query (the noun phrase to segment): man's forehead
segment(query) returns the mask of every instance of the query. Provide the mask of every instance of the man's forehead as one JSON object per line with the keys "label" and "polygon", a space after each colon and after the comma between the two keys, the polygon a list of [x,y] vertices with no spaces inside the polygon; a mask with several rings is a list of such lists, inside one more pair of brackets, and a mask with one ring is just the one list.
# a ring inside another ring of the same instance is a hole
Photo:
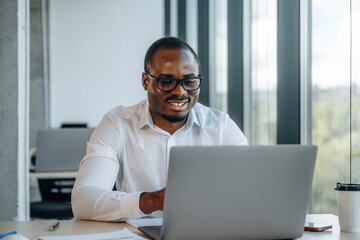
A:
{"label": "man's forehead", "polygon": [[153,60],[164,58],[166,59],[170,59],[174,58],[176,59],[180,58],[180,60],[196,61],[195,57],[189,49],[173,48],[168,49],[166,48],[160,48],[154,53]]}
{"label": "man's forehead", "polygon": [[197,70],[198,70],[199,66],[199,64],[196,59],[192,52],[188,49],[159,49],[154,53],[153,58],[149,67],[152,68],[163,68],[167,66],[170,66],[174,64],[178,64],[180,66],[186,66],[191,67]]}

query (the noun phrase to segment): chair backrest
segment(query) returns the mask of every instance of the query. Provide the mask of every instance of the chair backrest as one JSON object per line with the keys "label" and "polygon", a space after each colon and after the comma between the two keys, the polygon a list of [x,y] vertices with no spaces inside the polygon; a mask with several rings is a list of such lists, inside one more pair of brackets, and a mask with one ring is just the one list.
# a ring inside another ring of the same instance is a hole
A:
{"label": "chair backrest", "polygon": [[39,187],[42,199],[41,201],[33,202],[30,203],[30,215],[31,219],[60,219],[58,220],[67,219],[71,219],[74,217],[72,212],[71,201],[71,192],[75,179],[38,179]]}

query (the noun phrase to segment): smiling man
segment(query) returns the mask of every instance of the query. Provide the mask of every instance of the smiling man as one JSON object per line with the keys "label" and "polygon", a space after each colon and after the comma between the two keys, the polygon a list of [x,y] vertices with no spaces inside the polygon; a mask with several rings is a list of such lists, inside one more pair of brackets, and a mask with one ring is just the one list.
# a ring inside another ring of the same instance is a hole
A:
{"label": "smiling man", "polygon": [[195,54],[189,49],[175,49],[158,48],[151,58],[153,59],[145,64],[145,71],[142,76],[143,87],[147,91],[150,110],[154,124],[164,130],[172,134],[184,124],[190,111],[197,101],[200,91],[199,90],[202,78],[199,74],[199,62]]}
{"label": "smiling man", "polygon": [[[165,191],[170,148],[174,146],[185,145],[248,145],[246,137],[226,113],[204,106],[197,102],[200,91],[201,82],[204,81],[200,74],[200,62],[196,54],[188,44],[180,39],[172,37],[165,37],[153,43],[146,53],[142,78],[142,84],[148,99],[130,107],[118,106],[105,115],[88,142],[86,155],[81,162],[72,195],[72,204],[74,215],[77,219],[88,219],[104,221],[111,221],[129,218],[139,218],[163,209]],[[116,190],[112,189],[116,182]]]}

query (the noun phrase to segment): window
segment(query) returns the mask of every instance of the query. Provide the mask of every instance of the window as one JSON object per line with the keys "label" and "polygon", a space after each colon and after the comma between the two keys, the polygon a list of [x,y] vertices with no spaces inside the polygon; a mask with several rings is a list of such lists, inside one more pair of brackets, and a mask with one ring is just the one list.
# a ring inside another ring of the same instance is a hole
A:
{"label": "window", "polygon": [[209,50],[210,72],[210,106],[226,112],[227,110],[227,87],[228,89],[227,80],[228,76],[227,75],[227,0],[211,0],[209,8],[209,21],[210,25],[209,36],[209,43],[210,47]]}
{"label": "window", "polygon": [[263,1],[259,0],[251,1],[251,16],[251,90],[251,107],[252,111],[251,136],[251,144],[276,144],[277,100],[277,44],[277,1],[273,0]]}
{"label": "window", "polygon": [[[349,98],[350,94],[349,85],[350,53],[349,12],[350,6],[349,1],[325,0],[312,0],[312,142],[319,147],[314,179],[313,194],[313,213],[337,213],[336,196],[333,189],[337,181],[349,181],[349,112],[350,107]],[[360,71],[358,67],[360,63],[360,1],[352,1],[353,7],[353,81],[353,173],[359,173],[360,157],[360,135],[359,131],[360,121],[360,100],[359,83]],[[353,183],[359,183],[359,174],[353,174]]]}

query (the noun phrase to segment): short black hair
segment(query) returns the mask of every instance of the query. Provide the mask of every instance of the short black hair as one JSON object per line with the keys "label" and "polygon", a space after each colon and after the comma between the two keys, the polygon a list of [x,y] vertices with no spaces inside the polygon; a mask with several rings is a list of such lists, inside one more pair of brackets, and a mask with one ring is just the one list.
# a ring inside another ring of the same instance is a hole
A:
{"label": "short black hair", "polygon": [[148,66],[152,63],[153,57],[156,51],[160,49],[179,49],[190,50],[196,60],[198,64],[199,70],[200,72],[200,61],[197,55],[193,49],[186,42],[179,38],[173,37],[164,37],[154,42],[148,49],[145,56],[144,63],[144,71],[148,73],[149,73],[149,71]]}

